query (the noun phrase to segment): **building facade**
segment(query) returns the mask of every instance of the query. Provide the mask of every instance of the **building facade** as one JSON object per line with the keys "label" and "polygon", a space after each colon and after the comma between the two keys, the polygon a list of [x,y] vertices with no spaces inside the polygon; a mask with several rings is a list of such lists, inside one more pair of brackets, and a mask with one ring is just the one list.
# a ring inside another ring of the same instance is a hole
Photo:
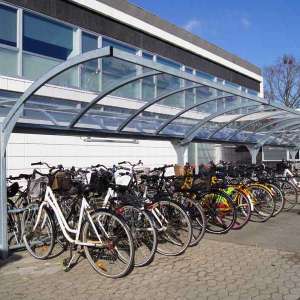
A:
{"label": "building facade", "polygon": [[[131,4],[125,0],[46,0],[42,1],[32,0],[0,0],[0,99],[16,98],[35,80],[54,66],[76,55],[92,50],[110,45],[123,51],[149,59],[203,78],[224,84],[251,94],[263,96],[263,81],[260,69],[248,62],[182,29],[177,27],[142,9]],[[53,164],[63,163],[67,166],[75,165],[83,167],[95,163],[111,164],[124,159],[135,160],[141,159],[149,166],[176,162],[176,154],[170,142],[162,141],[141,141],[131,140],[119,142],[115,140],[88,139],[84,137],[72,137],[14,134],[8,148],[8,168],[10,173],[17,173],[30,169],[30,162],[43,160]],[[123,77],[141,72],[141,67],[122,61],[108,59],[92,61],[63,73],[52,81],[50,86],[39,92],[40,96],[56,99],[68,105],[68,101],[87,101],[95,96],[105,84],[119,80]],[[166,90],[184,86],[184,80],[165,75],[143,79],[123,87],[112,94],[106,104],[99,109],[116,113],[123,108],[118,104],[125,100],[129,106],[148,101]],[[211,144],[190,145],[189,160],[197,163],[208,160],[217,160],[223,157],[237,158],[237,154],[228,148]],[[196,103],[198,98],[204,96],[197,89],[184,92],[164,101],[165,107],[161,106],[161,114],[167,114],[170,109],[176,111],[176,107],[181,107],[189,103]],[[222,102],[212,102],[202,109],[220,111],[230,104],[231,99],[227,98]],[[151,110],[143,113],[151,116]],[[172,107],[168,106],[172,99]]]}

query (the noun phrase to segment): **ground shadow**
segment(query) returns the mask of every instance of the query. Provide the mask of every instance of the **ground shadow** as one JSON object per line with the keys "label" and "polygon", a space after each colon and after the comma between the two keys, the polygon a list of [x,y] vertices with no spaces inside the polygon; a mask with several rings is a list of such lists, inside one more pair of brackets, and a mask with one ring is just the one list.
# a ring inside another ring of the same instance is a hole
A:
{"label": "ground shadow", "polygon": [[0,257],[0,269],[6,265],[13,262],[21,260],[24,257],[14,252],[12,253],[10,253],[7,259],[1,259]]}

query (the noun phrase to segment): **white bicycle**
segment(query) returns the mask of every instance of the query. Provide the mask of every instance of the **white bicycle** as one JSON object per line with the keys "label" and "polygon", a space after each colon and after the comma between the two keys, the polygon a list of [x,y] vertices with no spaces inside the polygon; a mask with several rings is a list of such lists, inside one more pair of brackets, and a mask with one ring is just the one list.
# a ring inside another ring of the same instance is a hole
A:
{"label": "white bicycle", "polygon": [[[130,272],[134,263],[134,250],[133,239],[129,228],[123,220],[111,211],[106,209],[100,209],[94,212],[90,212],[90,207],[84,196],[79,194],[81,198],[81,204],[77,224],[71,229],[50,186],[49,185],[49,177],[35,170],[34,175],[39,174],[41,177],[31,181],[30,187],[32,196],[39,196],[43,195],[42,202],[35,202],[30,204],[23,217],[23,239],[26,247],[30,254],[38,259],[45,259],[50,257],[56,241],[57,233],[57,227],[59,227],[64,237],[70,244],[71,253],[74,247],[82,247],[86,257],[94,269],[99,273],[107,277],[114,278],[118,278],[124,276]],[[75,256],[71,255],[68,265],[70,267]],[[45,164],[43,163],[34,163],[37,164]]]}

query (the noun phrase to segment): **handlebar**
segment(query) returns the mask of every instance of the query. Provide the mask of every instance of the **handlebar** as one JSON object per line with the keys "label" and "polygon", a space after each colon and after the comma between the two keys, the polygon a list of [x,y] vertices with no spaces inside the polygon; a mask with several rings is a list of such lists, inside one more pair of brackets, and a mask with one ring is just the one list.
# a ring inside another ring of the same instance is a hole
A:
{"label": "handlebar", "polygon": [[96,164],[98,165],[92,165],[91,168],[97,168],[101,167],[105,169],[106,170],[107,170],[109,169],[105,166],[101,164]]}
{"label": "handlebar", "polygon": [[15,180],[26,179],[26,180],[30,178],[31,178],[32,175],[30,174],[20,174],[20,175],[15,177],[11,176],[10,176],[6,179],[11,180]]}
{"label": "handlebar", "polygon": [[57,169],[61,170],[63,169],[63,165],[61,165],[61,164],[56,167],[54,166],[50,166],[48,163],[44,162],[40,162],[42,161],[38,162],[31,163],[31,166],[34,166],[41,165],[39,166],[43,165],[47,166],[50,170]]}
{"label": "handlebar", "polygon": [[161,167],[153,168],[155,169],[151,170],[151,172],[158,171],[163,171],[167,169],[168,168],[174,167],[174,165],[172,164],[170,165],[165,165]]}
{"label": "handlebar", "polygon": [[129,161],[123,161],[118,163],[118,165],[128,164],[129,165],[134,168],[135,167],[141,165],[143,165],[143,163],[140,159],[136,164],[132,163]]}

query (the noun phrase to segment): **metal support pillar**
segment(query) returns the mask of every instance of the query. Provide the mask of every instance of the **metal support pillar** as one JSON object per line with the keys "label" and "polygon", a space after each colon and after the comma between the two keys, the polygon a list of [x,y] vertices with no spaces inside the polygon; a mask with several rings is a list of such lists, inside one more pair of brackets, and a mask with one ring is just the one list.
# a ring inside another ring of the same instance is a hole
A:
{"label": "metal support pillar", "polygon": [[188,144],[184,145],[181,145],[180,142],[172,142],[172,144],[177,155],[177,163],[181,165],[185,165],[188,161]]}
{"label": "metal support pillar", "polygon": [[288,150],[290,155],[291,155],[293,163],[295,161],[296,155],[299,150],[300,149],[290,148]]}
{"label": "metal support pillar", "polygon": [[8,257],[8,247],[7,226],[7,202],[6,179],[6,145],[4,141],[4,135],[2,129],[2,124],[0,124],[0,144],[1,142],[0,151],[0,258],[5,259]]}
{"label": "metal support pillar", "polygon": [[252,164],[256,164],[257,160],[257,156],[260,150],[260,147],[258,148],[252,145],[246,145],[247,148],[250,153],[251,157],[251,162]]}
{"label": "metal support pillar", "polygon": [[[298,153],[299,149],[297,148],[289,148],[288,151],[292,158],[293,159],[291,159],[294,164],[296,161],[296,154]],[[293,163],[292,168],[294,171],[295,166]],[[289,157],[288,158],[289,160]]]}

